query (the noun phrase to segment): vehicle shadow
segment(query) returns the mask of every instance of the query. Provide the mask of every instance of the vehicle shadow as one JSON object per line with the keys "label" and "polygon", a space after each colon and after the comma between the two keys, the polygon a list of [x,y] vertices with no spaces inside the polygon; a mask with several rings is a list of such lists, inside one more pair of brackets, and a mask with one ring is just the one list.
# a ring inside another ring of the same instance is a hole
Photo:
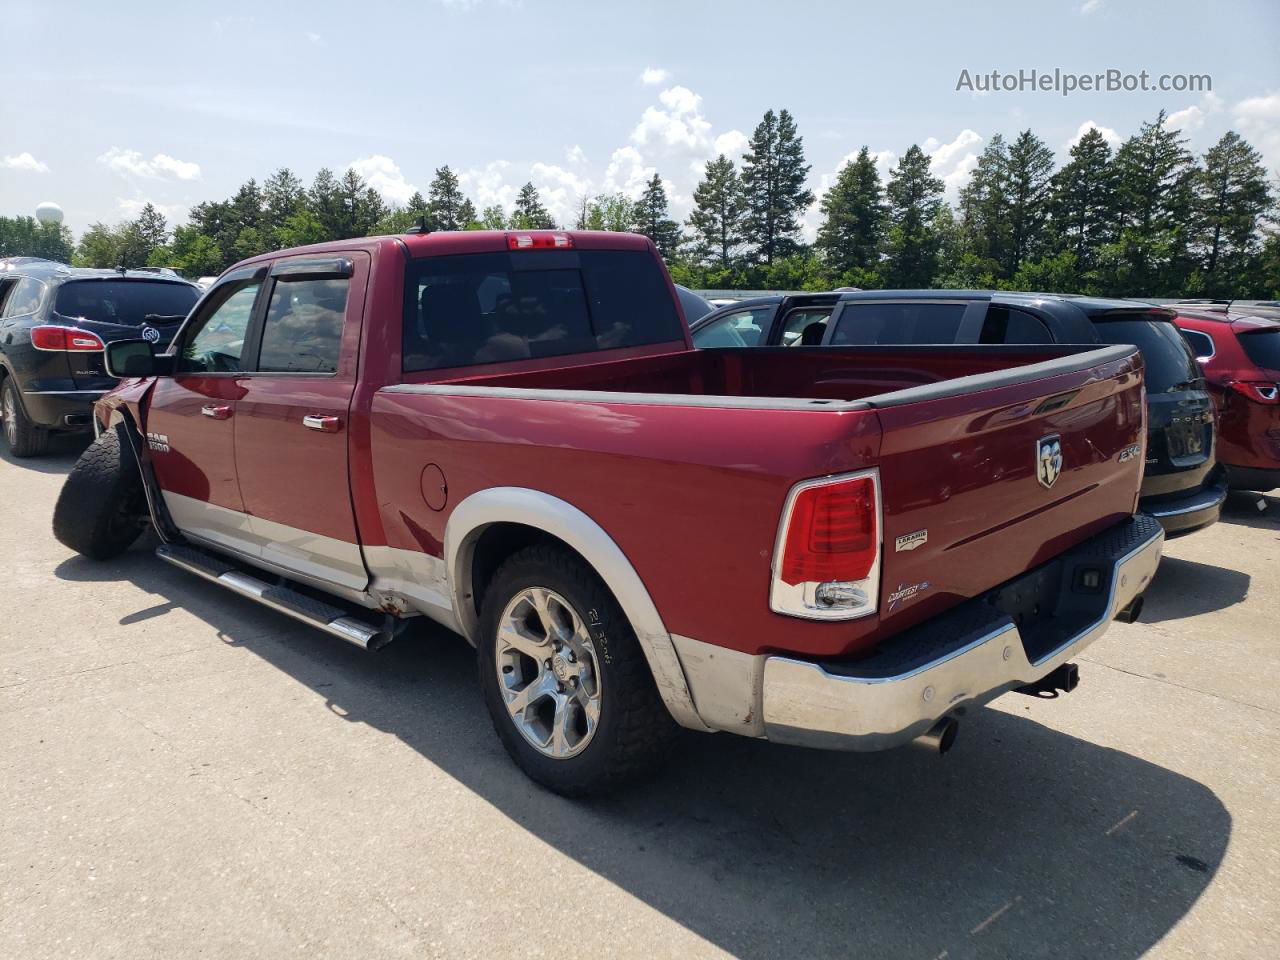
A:
{"label": "vehicle shadow", "polygon": [[806,751],[723,735],[685,735],[662,774],[608,801],[575,804],[535,787],[510,763],[498,744],[476,690],[474,655],[464,640],[428,624],[373,656],[162,564],[143,548],[106,565],[72,557],[55,571],[64,581],[130,580],[154,597],[121,622],[136,622],[168,604],[185,608],[223,636],[316,692],[315,723],[364,723],[394,736],[533,834],[670,919],[736,956],[985,957],[1139,958],[1178,923],[1210,883],[1225,853],[1233,823],[1222,803],[1205,785],[1128,754],[1072,737],[1011,713],[985,709],[969,715],[955,749],[945,759],[909,751],[861,755]]}
{"label": "vehicle shadow", "polygon": [[[1270,531],[1280,531],[1280,496],[1246,491],[1231,491],[1223,507],[1220,520],[1227,522]],[[1265,509],[1259,509],[1259,504],[1265,504]]]}
{"label": "vehicle shadow", "polygon": [[4,441],[0,439],[0,461],[31,471],[48,474],[67,474],[93,439],[91,435],[79,434],[63,434],[50,437],[48,448],[44,454],[34,457],[18,458],[13,455]]}
{"label": "vehicle shadow", "polygon": [[1251,582],[1249,575],[1238,570],[1165,555],[1151,584],[1145,592],[1145,602],[1140,620],[1145,623],[1155,623],[1206,614],[1241,602],[1246,598]]}

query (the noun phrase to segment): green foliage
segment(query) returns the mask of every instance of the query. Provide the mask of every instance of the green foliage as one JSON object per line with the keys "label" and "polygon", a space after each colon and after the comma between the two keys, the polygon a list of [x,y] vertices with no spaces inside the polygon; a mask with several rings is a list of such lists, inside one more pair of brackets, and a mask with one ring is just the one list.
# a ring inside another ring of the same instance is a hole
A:
{"label": "green foliage", "polygon": [[687,222],[692,232],[689,244],[689,253],[696,263],[706,266],[713,266],[721,271],[729,271],[738,260],[744,241],[744,219],[746,208],[742,185],[732,161],[722,154],[706,164],[703,178],[693,193],[694,207]]}
{"label": "green foliage", "polygon": [[878,262],[885,215],[883,192],[879,175],[867,147],[863,146],[855,159],[842,168],[830,190],[823,197],[820,208],[824,219],[818,231],[815,248],[832,271],[842,275],[857,271],[873,270]]}
{"label": "green foliage", "polygon": [[590,200],[585,199],[576,224],[578,229],[624,232],[630,231],[636,219],[636,205],[622,193],[616,192],[612,194],[601,194]]}
{"label": "green foliage", "polygon": [[921,288],[930,286],[936,273],[940,239],[935,229],[935,221],[942,206],[943,182],[931,174],[930,158],[916,145],[912,145],[891,173],[886,192],[888,205],[885,277],[891,288]]}
{"label": "green foliage", "polygon": [[680,239],[680,225],[669,217],[667,196],[661,177],[655,172],[640,198],[633,207],[634,227],[635,232],[648,236],[654,243],[664,260],[669,261],[674,258]]}
{"label": "green foliage", "polygon": [[1197,233],[1196,244],[1203,261],[1205,295],[1226,296],[1248,283],[1248,275],[1257,270],[1262,245],[1259,227],[1273,200],[1261,155],[1233,131],[1229,131],[1204,155],[1201,167],[1195,171],[1193,186]]}
{"label": "green foliage", "polygon": [[461,191],[458,176],[446,165],[437,169],[429,190],[429,199],[426,210],[429,228],[434,231],[440,230],[453,231],[465,229],[468,223],[475,219],[474,209]]}
{"label": "green foliage", "polygon": [[770,265],[778,258],[786,257],[799,250],[800,218],[813,202],[813,194],[805,186],[810,166],[804,162],[803,143],[791,114],[785,109],[776,115],[769,109],[754,131],[743,159],[742,186],[746,209],[744,225],[748,242],[752,244],[754,262]]}
{"label": "green foliage", "polygon": [[1111,238],[1115,211],[1115,188],[1111,149],[1097,128],[1090,128],[1070,150],[1070,160],[1054,175],[1050,203],[1053,239],[1058,248],[1071,251],[1081,272],[1087,272],[1096,265],[1099,248]]}
{"label": "green foliage", "polygon": [[31,216],[7,217],[0,216],[0,258],[18,256],[31,256],[70,263],[74,252],[74,240],[70,230],[61,224],[41,224]]}
{"label": "green foliage", "polygon": [[542,204],[538,192],[531,182],[527,182],[520,190],[509,224],[510,229],[532,230],[537,229],[554,229],[556,225],[554,220]]}

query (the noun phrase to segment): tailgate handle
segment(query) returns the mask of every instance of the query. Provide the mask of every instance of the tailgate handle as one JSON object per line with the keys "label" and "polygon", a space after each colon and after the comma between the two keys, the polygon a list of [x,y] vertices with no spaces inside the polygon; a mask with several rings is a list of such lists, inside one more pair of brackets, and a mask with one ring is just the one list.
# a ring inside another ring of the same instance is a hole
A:
{"label": "tailgate handle", "polygon": [[230,418],[231,414],[231,406],[227,404],[209,404],[201,407],[201,415],[217,420],[226,420]]}
{"label": "tailgate handle", "polygon": [[310,429],[322,432],[335,433],[339,431],[341,426],[341,421],[337,416],[321,415],[305,415],[302,419],[303,425]]}

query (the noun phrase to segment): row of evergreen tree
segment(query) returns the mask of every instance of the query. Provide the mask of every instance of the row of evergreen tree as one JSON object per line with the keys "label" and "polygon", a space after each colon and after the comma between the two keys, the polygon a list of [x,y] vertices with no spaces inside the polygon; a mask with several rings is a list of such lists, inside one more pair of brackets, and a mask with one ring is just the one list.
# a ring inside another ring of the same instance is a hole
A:
{"label": "row of evergreen tree", "polygon": [[[740,167],[723,154],[707,163],[686,223],[672,219],[662,178],[655,172],[637,201],[617,193],[582,198],[572,222],[558,226],[644,233],[653,239],[678,280],[694,287],[828,289],[836,286],[1009,288],[1131,296],[1221,296],[1265,298],[1280,297],[1280,247],[1276,199],[1259,152],[1233,131],[1196,159],[1162,112],[1114,151],[1100,132],[1090,128],[1071,149],[1068,163],[1056,169],[1052,150],[1029,129],[1011,139],[992,136],[952,208],[924,150],[913,144],[884,179],[866,146],[840,170],[819,204],[821,219],[814,244],[802,240],[803,217],[814,203],[802,141],[790,112],[769,110],[755,129]],[[418,222],[433,230],[553,228],[557,225],[531,182],[523,185],[510,212],[493,205],[478,212],[448,165],[437,169],[426,196],[416,193],[402,206],[392,206],[355,171],[320,170],[308,187],[286,167],[259,184],[252,179],[227,200],[201,203],[172,232],[161,213],[148,203],[136,219],[114,226],[93,224],[72,251],[70,231],[36,225],[30,218],[0,218],[0,256],[26,252],[96,266],[172,266],[191,276],[214,275],[240,259],[274,249],[348,237],[401,232]]]}

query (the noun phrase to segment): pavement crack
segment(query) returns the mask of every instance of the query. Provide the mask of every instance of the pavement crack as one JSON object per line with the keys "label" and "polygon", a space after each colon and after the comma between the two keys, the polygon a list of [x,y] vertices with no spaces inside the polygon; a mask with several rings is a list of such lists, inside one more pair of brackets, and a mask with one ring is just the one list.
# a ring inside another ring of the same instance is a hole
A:
{"label": "pavement crack", "polygon": [[1280,715],[1280,710],[1253,703],[1165,678],[1161,678],[1116,666],[1083,656],[1076,659],[1137,678],[1171,686],[1206,696],[1221,701],[1231,703],[1263,712],[1272,715]]}

